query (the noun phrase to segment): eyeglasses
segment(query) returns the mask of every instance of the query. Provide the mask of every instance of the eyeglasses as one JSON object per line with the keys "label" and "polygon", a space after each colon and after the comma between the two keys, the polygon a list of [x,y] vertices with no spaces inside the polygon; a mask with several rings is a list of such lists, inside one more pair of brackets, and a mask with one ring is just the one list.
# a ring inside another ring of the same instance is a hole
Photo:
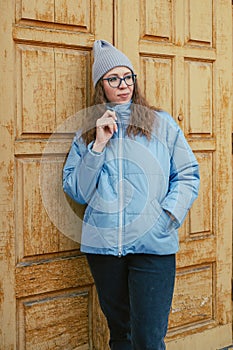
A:
{"label": "eyeglasses", "polygon": [[113,88],[119,88],[123,80],[127,86],[131,86],[135,84],[136,80],[136,74],[131,74],[122,78],[114,76],[114,77],[105,78],[101,79],[104,80],[108,81],[109,86]]}

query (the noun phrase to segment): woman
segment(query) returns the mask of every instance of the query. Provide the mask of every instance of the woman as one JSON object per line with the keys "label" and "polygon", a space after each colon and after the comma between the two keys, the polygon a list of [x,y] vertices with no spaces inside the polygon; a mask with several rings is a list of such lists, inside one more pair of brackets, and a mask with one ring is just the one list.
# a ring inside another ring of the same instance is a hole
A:
{"label": "woman", "polygon": [[99,40],[94,43],[93,81],[95,88],[93,107],[87,114],[84,128],[76,134],[64,168],[63,187],[65,192],[76,201],[87,205],[83,221],[81,249],[86,254],[96,286],[101,307],[107,319],[110,332],[110,348],[116,350],[155,350],[166,349],[164,340],[167,330],[168,320],[173,294],[175,274],[175,255],[178,250],[178,230],[198,193],[199,179],[198,164],[181,130],[169,114],[165,112],[150,108],[140,92],[132,64],[126,56],[105,40]]}

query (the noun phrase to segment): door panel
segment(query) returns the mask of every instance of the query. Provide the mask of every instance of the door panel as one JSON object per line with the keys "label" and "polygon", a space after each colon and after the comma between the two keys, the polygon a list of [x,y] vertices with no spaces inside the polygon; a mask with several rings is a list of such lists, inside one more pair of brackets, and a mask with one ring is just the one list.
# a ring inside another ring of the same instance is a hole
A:
{"label": "door panel", "polygon": [[[134,63],[145,94],[151,104],[164,109],[171,113],[184,132],[200,164],[201,182],[199,196],[180,231],[180,250],[177,256],[177,275],[174,299],[170,315],[169,328],[167,339],[168,349],[215,349],[231,344],[231,275],[230,271],[231,259],[231,193],[227,192],[231,185],[231,167],[230,163],[231,145],[230,125],[231,125],[231,105],[230,101],[231,71],[231,37],[226,38],[227,28],[231,28],[231,5],[229,1],[218,2],[213,0],[203,1],[182,0],[172,1],[132,1],[131,5],[127,1],[127,7],[135,7],[129,18],[125,4],[119,0],[116,7],[121,16],[121,25],[116,28],[116,44],[127,53]],[[131,36],[126,37],[120,28],[126,29],[128,24],[130,29],[134,24],[135,37],[131,46]]]}
{"label": "door panel", "polygon": [[195,1],[189,0],[184,2],[185,8],[185,18],[184,16],[185,24],[185,40],[184,40],[186,44],[192,44],[196,45],[203,44],[203,45],[213,47],[214,37],[214,31],[213,33],[214,25],[214,15],[216,10],[215,5],[215,1],[211,0],[202,1],[200,0]]}
{"label": "door panel", "polygon": [[27,20],[40,21],[46,22],[49,24],[53,23],[58,24],[63,24],[67,27],[68,25],[72,25],[89,32],[92,32],[91,27],[93,23],[93,17],[91,17],[92,11],[93,1],[89,0],[70,0],[72,1],[64,0],[50,0],[39,2],[35,0],[19,0],[16,5],[17,7],[17,14],[19,19]]}
{"label": "door panel", "polygon": [[18,137],[24,137],[33,138],[35,134],[44,134],[53,133],[57,126],[63,122],[67,117],[72,115],[80,109],[84,108],[89,98],[86,89],[87,82],[90,83],[89,78],[90,60],[91,62],[90,51],[80,49],[74,50],[68,49],[21,44],[17,46],[18,75],[17,76],[17,103],[18,107],[17,111],[18,133]]}
{"label": "door panel", "polygon": [[203,135],[211,137],[213,133],[214,112],[213,87],[213,77],[214,63],[200,60],[199,61],[195,60],[185,59],[184,63],[185,75],[185,99],[186,103],[185,106],[186,108],[185,115],[187,115],[187,124],[186,128],[189,135],[194,137],[199,135]]}

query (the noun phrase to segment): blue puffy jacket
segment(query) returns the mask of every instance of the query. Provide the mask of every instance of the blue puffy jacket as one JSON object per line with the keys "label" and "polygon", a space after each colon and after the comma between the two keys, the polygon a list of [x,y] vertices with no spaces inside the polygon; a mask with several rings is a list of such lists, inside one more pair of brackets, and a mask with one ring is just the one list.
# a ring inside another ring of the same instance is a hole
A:
{"label": "blue puffy jacket", "polygon": [[[81,137],[81,133],[77,133],[72,144],[63,172],[63,189],[75,201],[82,204],[87,204],[83,220],[81,251],[88,253],[110,254],[121,256],[129,253],[168,254],[176,253],[179,246],[177,229],[182,225],[187,213],[198,194],[199,182],[199,170],[197,161],[181,130],[170,115],[165,112],[156,112],[158,120],[150,142],[144,136],[128,137],[125,132],[130,116],[130,102],[110,108],[116,111],[118,125],[118,129],[102,153],[97,153],[92,151],[93,142],[86,146]],[[171,213],[172,217],[167,212]]]}

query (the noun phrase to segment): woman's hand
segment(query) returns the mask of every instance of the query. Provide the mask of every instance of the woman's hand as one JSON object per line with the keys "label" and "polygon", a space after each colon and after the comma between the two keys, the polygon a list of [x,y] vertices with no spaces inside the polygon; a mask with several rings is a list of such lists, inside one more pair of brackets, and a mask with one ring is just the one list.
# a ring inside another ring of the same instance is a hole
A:
{"label": "woman's hand", "polygon": [[175,218],[169,211],[165,210],[165,211],[169,216],[172,221],[173,221],[177,220]]}
{"label": "woman's hand", "polygon": [[108,110],[103,114],[103,116],[97,120],[96,125],[96,139],[93,145],[92,150],[98,152],[102,152],[108,142],[111,138],[113,136],[114,132],[117,132],[117,127],[116,120],[117,120],[115,112]]}

